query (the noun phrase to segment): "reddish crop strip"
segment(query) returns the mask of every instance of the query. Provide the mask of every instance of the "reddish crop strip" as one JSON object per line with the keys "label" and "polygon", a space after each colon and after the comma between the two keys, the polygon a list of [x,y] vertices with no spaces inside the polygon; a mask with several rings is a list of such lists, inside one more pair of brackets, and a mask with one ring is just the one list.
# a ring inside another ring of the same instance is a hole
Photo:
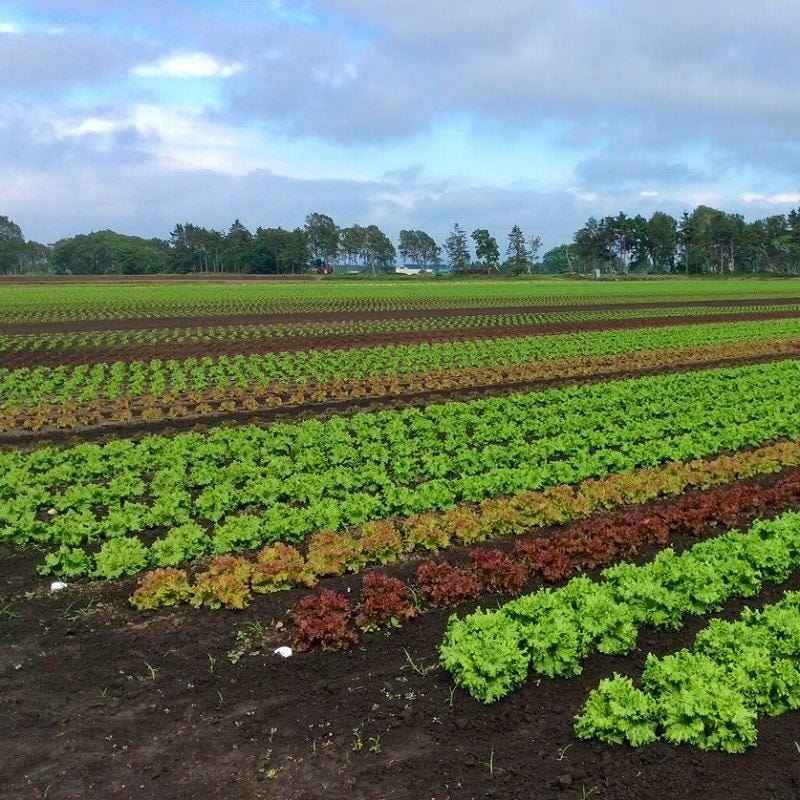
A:
{"label": "reddish crop strip", "polygon": [[498,388],[508,389],[536,385],[541,388],[556,384],[603,380],[624,375],[650,374],[734,363],[749,363],[797,356],[800,340],[787,339],[743,342],[735,344],[669,348],[608,355],[579,357],[506,364],[502,366],[439,370],[390,376],[272,383],[176,393],[167,392],[160,397],[150,394],[135,398],[121,396],[114,400],[69,401],[56,404],[41,403],[30,406],[21,405],[0,410],[0,432],[13,435],[28,432],[39,434],[74,430],[102,432],[104,428],[147,423],[152,425],[197,422],[244,414],[299,413],[309,406],[341,405],[456,391]]}
{"label": "reddish crop strip", "polygon": [[[424,560],[416,570],[416,585],[422,598],[433,607],[452,607],[486,592],[517,596],[534,576],[549,582],[559,582],[577,572],[596,569],[637,553],[649,546],[663,547],[682,535],[702,539],[721,526],[731,528],[800,504],[800,471],[792,470],[768,488],[757,483],[739,484],[713,489],[632,510],[610,512],[578,521],[547,535],[520,538],[508,553],[496,548],[473,547],[469,553],[470,562],[467,566],[448,560]],[[357,538],[350,535],[325,532],[311,546],[307,563],[296,549],[282,544],[262,549],[254,563],[241,557],[220,556],[213,559],[207,571],[199,574],[195,583],[200,588],[181,597],[196,606],[242,608],[252,600],[251,590],[260,593],[277,590],[299,584],[312,585],[321,577],[358,570],[365,560]],[[165,569],[146,574],[130,601],[141,610],[156,608],[164,596],[163,606],[176,603],[174,585],[189,586],[188,572]],[[366,617],[370,628],[379,627],[380,614],[375,610],[374,594],[408,598],[406,587],[391,583],[388,577],[372,571],[361,592],[367,591]],[[275,562],[277,552],[284,564],[293,566],[281,570],[279,579],[266,582],[258,574],[259,564]],[[504,506],[492,500],[487,510],[495,527],[503,517]],[[384,617],[394,626],[416,615],[404,612]],[[225,574],[222,589],[209,590],[209,583]]]}

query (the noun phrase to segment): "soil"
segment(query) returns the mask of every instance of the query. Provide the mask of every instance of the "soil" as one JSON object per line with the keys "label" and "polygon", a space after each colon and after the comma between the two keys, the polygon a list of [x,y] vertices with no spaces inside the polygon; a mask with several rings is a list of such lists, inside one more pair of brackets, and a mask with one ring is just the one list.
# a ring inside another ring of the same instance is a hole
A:
{"label": "soil", "polygon": [[207,315],[174,316],[157,318],[94,319],[41,322],[0,322],[0,335],[10,335],[96,331],[117,331],[182,327],[203,327],[223,325],[262,325],[283,323],[314,322],[365,321],[401,319],[418,319],[499,314],[582,312],[707,307],[737,308],[758,305],[797,305],[799,297],[762,297],[755,299],[679,301],[674,302],[542,305],[534,302],[520,306],[486,305],[477,307],[402,309],[363,311],[317,312],[288,312],[283,314]]}
{"label": "soil", "polygon": [[595,331],[629,330],[715,323],[795,319],[799,315],[794,311],[771,311],[766,313],[688,315],[676,317],[615,320],[592,320],[583,322],[511,326],[471,327],[433,331],[369,333],[336,337],[322,336],[202,342],[172,342],[153,345],[126,345],[62,349],[25,349],[2,354],[2,367],[10,368],[106,363],[121,360],[177,359],[275,353],[315,350],[343,350],[381,346],[443,343],[541,335],[557,335]]}
{"label": "soil", "polygon": [[[571,721],[600,679],[616,672],[639,677],[648,651],[661,655],[689,645],[705,621],[690,616],[684,629],[676,632],[642,631],[636,651],[627,657],[592,656],[579,679],[531,681],[495,706],[484,707],[453,686],[437,663],[437,651],[449,612],[433,610],[398,631],[370,634],[346,652],[297,654],[286,660],[271,651],[287,643],[286,610],[301,594],[300,590],[261,597],[245,612],[176,610],[141,615],[126,606],[134,581],[71,587],[50,595],[41,580],[31,580],[34,559],[0,547],[0,594],[15,598],[0,620],[2,706],[0,781],[3,798],[126,799],[241,798],[396,800],[498,798],[534,800],[661,800],[665,797],[687,800],[787,800],[800,797],[800,765],[796,744],[800,712],[759,720],[759,745],[740,756],[658,744],[636,749],[576,741]],[[234,664],[229,655],[252,620],[264,625]],[[800,589],[800,574],[785,585],[767,587],[751,607],[778,600],[785,589]],[[358,589],[357,576],[327,580],[326,585],[344,592]],[[718,616],[733,619],[746,603],[734,599]],[[491,606],[503,598],[485,596],[480,604]]]}

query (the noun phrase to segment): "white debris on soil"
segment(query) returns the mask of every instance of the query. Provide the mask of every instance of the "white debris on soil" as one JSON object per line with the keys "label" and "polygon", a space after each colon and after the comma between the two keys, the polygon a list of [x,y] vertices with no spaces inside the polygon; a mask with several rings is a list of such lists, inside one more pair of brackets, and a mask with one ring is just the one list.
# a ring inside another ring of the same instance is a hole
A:
{"label": "white debris on soil", "polygon": [[68,583],[61,581],[53,581],[50,586],[50,592],[53,593],[61,591],[68,588]]}
{"label": "white debris on soil", "polygon": [[273,651],[274,653],[279,655],[284,658],[292,657],[293,651],[291,647],[285,646],[280,646]]}

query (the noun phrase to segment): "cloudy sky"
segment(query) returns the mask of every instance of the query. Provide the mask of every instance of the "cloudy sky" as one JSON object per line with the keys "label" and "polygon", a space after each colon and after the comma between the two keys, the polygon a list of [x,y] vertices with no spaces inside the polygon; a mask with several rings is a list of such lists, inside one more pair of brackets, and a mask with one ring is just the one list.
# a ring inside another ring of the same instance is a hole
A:
{"label": "cloudy sky", "polygon": [[394,237],[402,227],[423,228],[442,240],[456,220],[468,230],[487,226],[502,242],[513,223],[544,238],[547,247],[569,240],[589,215],[683,210],[704,203],[755,218],[800,206],[799,6],[796,0],[766,0],[757,7],[744,0],[428,0],[120,0],[0,0],[0,211],[21,225],[27,238],[48,242],[97,228],[164,238],[180,220],[225,230],[237,216],[248,226],[300,226],[309,211],[328,212],[340,225],[376,223]]}

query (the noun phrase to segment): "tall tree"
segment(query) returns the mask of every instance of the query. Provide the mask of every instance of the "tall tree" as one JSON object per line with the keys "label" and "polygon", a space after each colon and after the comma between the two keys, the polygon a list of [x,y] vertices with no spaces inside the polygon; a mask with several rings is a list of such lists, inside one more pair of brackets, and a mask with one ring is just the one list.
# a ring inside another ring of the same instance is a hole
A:
{"label": "tall tree", "polygon": [[536,258],[542,245],[542,240],[540,236],[536,235],[529,238],[528,243],[528,273],[530,274],[532,265],[536,262]]}
{"label": "tall tree", "polygon": [[283,271],[295,274],[300,274],[308,268],[310,257],[310,252],[307,234],[303,228],[296,228],[287,234],[285,246],[280,255]]}
{"label": "tall tree", "polygon": [[25,250],[25,240],[20,226],[13,222],[7,216],[0,216],[0,273],[14,273],[20,271],[22,265],[21,261]]}
{"label": "tall tree", "polygon": [[223,247],[223,269],[235,273],[247,273],[252,272],[254,267],[253,248],[253,238],[251,232],[236,218],[225,237]]}
{"label": "tall tree", "polygon": [[672,272],[675,266],[676,249],[678,244],[678,224],[673,216],[656,210],[651,216],[647,224],[647,250],[653,269],[660,272]]}
{"label": "tall tree", "polygon": [[366,229],[356,223],[342,230],[340,242],[340,251],[347,264],[354,267],[360,264],[361,254],[364,247],[364,243],[367,237]]}
{"label": "tall tree", "polygon": [[518,274],[524,271],[530,271],[530,267],[527,247],[525,237],[521,229],[518,225],[514,225],[508,235],[508,241],[506,267],[511,271]]}
{"label": "tall tree", "polygon": [[472,232],[471,237],[475,244],[476,257],[489,271],[498,271],[500,262],[500,256],[498,244],[495,238],[491,235],[487,229],[477,229]]}
{"label": "tall tree", "polygon": [[325,214],[315,212],[306,216],[304,229],[307,237],[308,247],[312,258],[320,264],[334,261],[338,253],[341,231],[332,218]]}
{"label": "tall tree", "polygon": [[400,230],[398,251],[402,257],[409,259],[420,268],[427,269],[434,265],[439,263],[441,256],[441,249],[430,235],[421,230]]}
{"label": "tall tree", "polygon": [[459,273],[465,272],[468,268],[470,264],[470,254],[465,230],[456,222],[451,233],[447,238],[445,242],[445,250],[447,254],[448,262],[449,266]]}
{"label": "tall tree", "polygon": [[394,246],[389,238],[375,225],[369,225],[364,230],[365,235],[363,248],[361,253],[363,262],[369,272],[374,274],[378,271],[387,271],[393,269],[397,254]]}

